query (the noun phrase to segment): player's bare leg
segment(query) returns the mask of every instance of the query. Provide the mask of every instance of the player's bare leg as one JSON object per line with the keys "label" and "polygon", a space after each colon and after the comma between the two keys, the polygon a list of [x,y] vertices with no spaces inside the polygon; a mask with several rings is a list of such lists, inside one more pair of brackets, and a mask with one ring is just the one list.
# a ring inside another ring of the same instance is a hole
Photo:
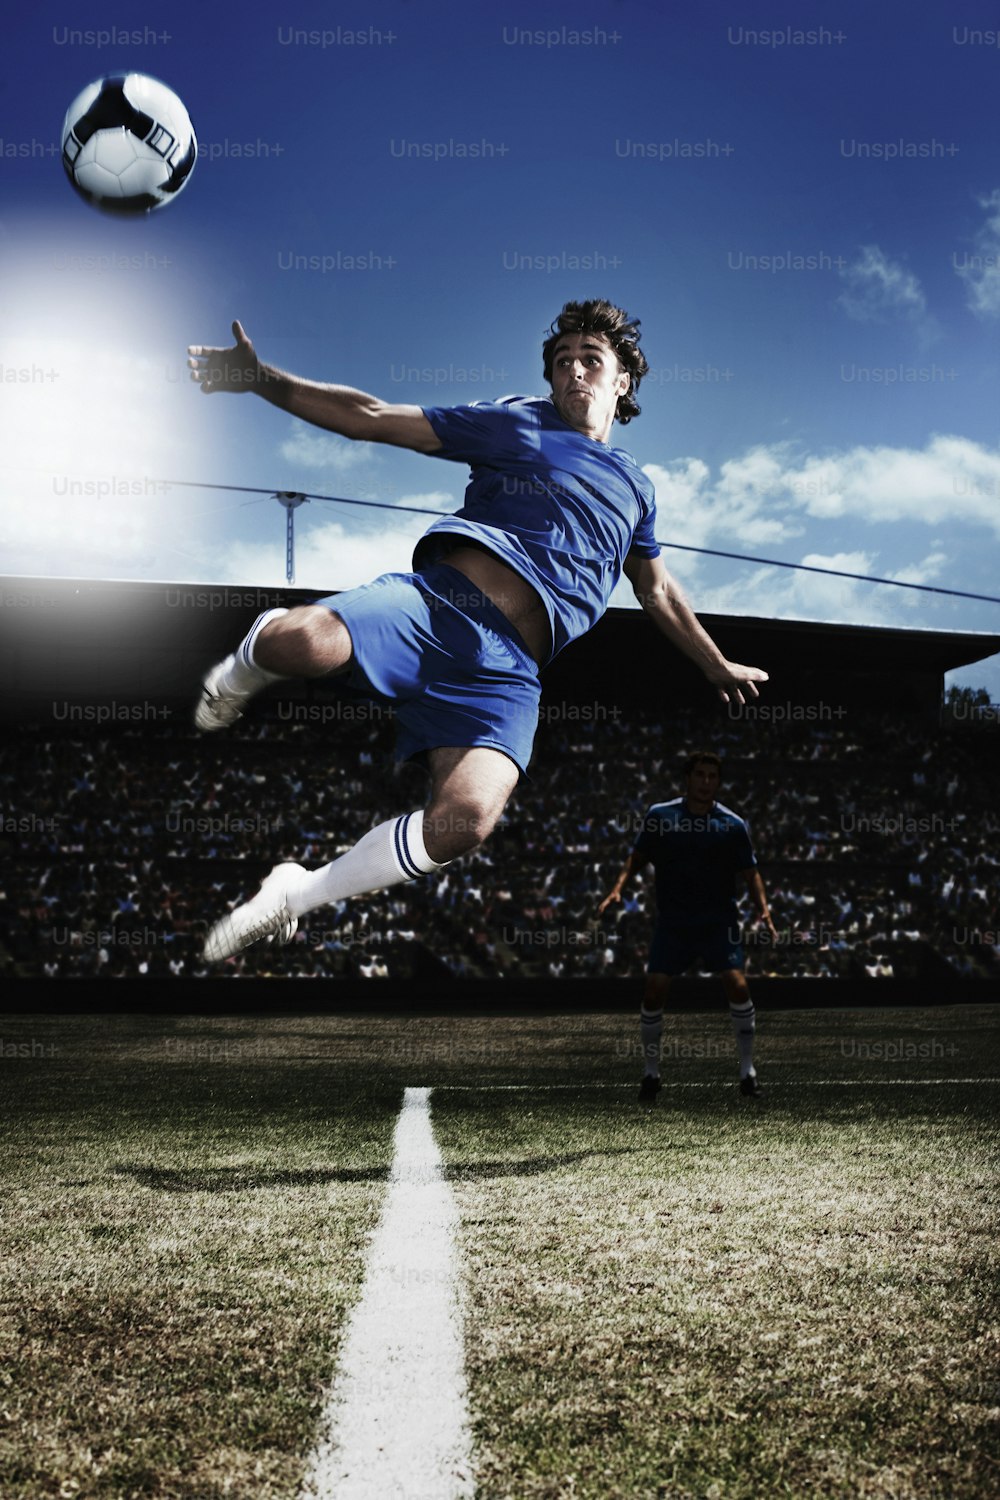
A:
{"label": "player's bare leg", "polygon": [[639,1095],[640,1102],[654,1103],[662,1084],[660,1077],[660,1063],[664,1008],[671,982],[670,977],[660,973],[648,973],[640,1014],[640,1032],[644,1069]]}
{"label": "player's bare leg", "polygon": [[275,608],[260,615],[234,653],[211,669],[204,680],[201,696],[195,712],[195,725],[205,733],[229,726],[241,717],[249,700],[271,683],[284,678],[325,676],[347,666],[352,656],[352,643],[346,627],[338,616],[322,605],[306,605],[288,609]]}
{"label": "player's bare leg", "polygon": [[429,753],[432,788],[428,808],[385,821],[368,832],[350,851],[314,872],[293,863],[278,865],[265,879],[258,894],[215,924],[205,941],[204,958],[219,962],[264,937],[286,942],[294,935],[299,918],[312,909],[393,886],[436,871],[479,845],[493,829],[519,777],[518,767],[504,754],[486,747],[439,747]]}
{"label": "player's bare leg", "polygon": [[740,1058],[740,1091],[748,1096],[760,1093],[753,1061],[753,1047],[755,1031],[755,1009],[744,972],[738,969],[732,969],[721,972],[720,977],[726,994]]}
{"label": "player's bare leg", "polygon": [[444,863],[470,851],[485,840],[493,830],[519,778],[518,768],[508,756],[489,747],[440,747],[428,753],[432,784],[431,798],[424,813],[423,832],[427,852],[436,861]]}
{"label": "player's bare leg", "polygon": [[324,605],[302,605],[294,608],[267,623],[260,633],[254,655],[255,661],[266,670],[283,677],[314,677],[330,674],[348,665],[353,654],[353,647],[347,627],[337,614]]}

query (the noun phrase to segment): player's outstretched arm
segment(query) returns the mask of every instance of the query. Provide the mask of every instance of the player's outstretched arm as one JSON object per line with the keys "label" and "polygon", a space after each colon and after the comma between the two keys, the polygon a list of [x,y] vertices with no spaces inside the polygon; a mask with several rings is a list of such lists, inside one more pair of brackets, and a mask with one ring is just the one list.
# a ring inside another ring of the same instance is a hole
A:
{"label": "player's outstretched arm", "polygon": [[623,568],[642,607],[673,644],[699,666],[708,680],[715,685],[723,702],[735,701],[742,704],[759,696],[757,683],[769,680],[765,670],[728,661],[699,622],[677,581],[669,574],[659,557],[650,559],[629,553]]}
{"label": "player's outstretched arm", "polygon": [[442,444],[419,406],[389,404],[356,389],[308,381],[260,362],[253,345],[238,320],[231,326],[236,342],[230,349],[196,345],[188,348],[188,363],[191,377],[207,395],[221,391],[233,393],[253,392],[291,415],[351,439],[385,443],[427,453],[436,452]]}

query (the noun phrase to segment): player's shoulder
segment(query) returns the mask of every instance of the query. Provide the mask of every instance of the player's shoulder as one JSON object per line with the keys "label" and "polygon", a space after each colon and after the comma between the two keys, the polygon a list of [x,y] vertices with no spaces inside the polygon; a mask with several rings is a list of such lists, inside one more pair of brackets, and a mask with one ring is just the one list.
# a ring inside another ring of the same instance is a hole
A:
{"label": "player's shoulder", "polygon": [[500,397],[483,397],[466,401],[452,403],[439,409],[446,410],[468,410],[483,411],[491,408],[508,409],[512,404],[523,400],[524,398],[512,395]]}
{"label": "player's shoulder", "polygon": [[672,820],[679,812],[684,799],[681,795],[671,799],[651,804],[647,809],[645,816],[646,820],[654,823],[658,821],[663,822]]}
{"label": "player's shoulder", "polygon": [[738,826],[745,829],[747,826],[746,820],[738,813],[726,805],[716,801],[713,807],[713,814],[735,826]]}
{"label": "player's shoulder", "polygon": [[549,427],[547,408],[552,405],[543,398],[514,393],[468,403],[468,409],[485,418],[502,425],[510,431],[536,434],[536,439]]}
{"label": "player's shoulder", "polygon": [[527,396],[520,394],[509,394],[496,398],[487,404],[496,405],[514,413],[522,413],[540,418],[544,415],[542,408],[552,405],[545,398],[534,396]]}
{"label": "player's shoulder", "polygon": [[522,414],[530,416],[535,415],[535,409],[543,404],[542,399],[515,394],[508,394],[497,397],[484,397],[439,407],[424,407],[424,411],[461,412],[465,411],[482,414],[494,411],[499,415]]}
{"label": "player's shoulder", "polygon": [[640,466],[633,454],[625,448],[609,445],[605,450],[605,462],[629,488],[646,510],[651,514],[655,512],[656,502],[656,489],[654,481]]}

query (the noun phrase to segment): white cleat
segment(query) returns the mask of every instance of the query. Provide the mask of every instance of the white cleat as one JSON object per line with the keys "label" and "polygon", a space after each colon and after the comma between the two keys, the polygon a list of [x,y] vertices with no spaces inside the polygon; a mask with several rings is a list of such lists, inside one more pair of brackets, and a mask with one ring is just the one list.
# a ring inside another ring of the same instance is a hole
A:
{"label": "white cleat", "polygon": [[298,919],[287,906],[289,881],[307,873],[303,867],[291,862],[277,865],[263,881],[257,895],[239,906],[218,921],[207,934],[202,957],[209,962],[218,962],[263,939],[283,945],[291,941],[297,929]]}
{"label": "white cleat", "polygon": [[203,732],[209,732],[230,726],[243,715],[246,705],[254,694],[248,693],[238,693],[220,688],[219,679],[234,660],[231,656],[211,669],[204,679],[200,698],[195,710],[194,720],[196,728]]}

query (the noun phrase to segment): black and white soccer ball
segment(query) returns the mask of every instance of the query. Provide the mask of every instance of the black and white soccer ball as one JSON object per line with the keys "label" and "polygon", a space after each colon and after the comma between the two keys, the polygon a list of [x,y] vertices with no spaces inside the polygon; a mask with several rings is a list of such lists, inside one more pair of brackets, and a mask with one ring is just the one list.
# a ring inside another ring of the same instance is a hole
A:
{"label": "black and white soccer ball", "polygon": [[144,213],[172,202],[190,179],[197,157],[197,142],[189,114],[179,97],[161,81],[138,72],[101,77],[80,92],[66,113],[62,134],[62,160],[70,182],[87,201],[102,209],[123,213]]}

